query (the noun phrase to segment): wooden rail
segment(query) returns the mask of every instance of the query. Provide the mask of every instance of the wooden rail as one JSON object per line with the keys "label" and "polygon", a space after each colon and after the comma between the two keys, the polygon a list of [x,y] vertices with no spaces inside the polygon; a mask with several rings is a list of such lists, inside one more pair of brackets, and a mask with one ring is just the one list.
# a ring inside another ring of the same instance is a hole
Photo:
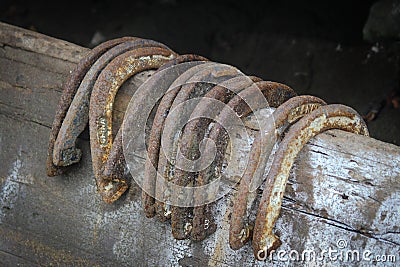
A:
{"label": "wooden rail", "polygon": [[[50,178],[45,175],[45,162],[50,128],[61,91],[61,86],[72,68],[88,50],[70,43],[9,25],[0,22],[0,266],[24,265],[97,266],[177,266],[245,266],[266,264],[255,261],[250,244],[237,251],[230,250],[228,243],[229,215],[234,193],[222,199],[217,204],[218,231],[203,242],[177,241],[172,238],[170,224],[146,218],[143,213],[140,200],[140,189],[134,186],[122,198],[112,205],[103,203],[96,191],[90,157],[90,150],[87,138],[80,138],[79,145],[83,151],[83,160],[64,176]],[[364,252],[371,251],[367,256],[372,259],[380,255],[392,255],[400,262],[400,147],[369,138],[335,130],[320,135],[310,141],[300,154],[291,173],[282,211],[275,229],[284,244],[279,248],[288,253],[293,249],[300,254],[306,250],[313,250],[319,255],[330,248],[344,254],[350,251],[359,251],[361,259],[349,264],[354,265],[372,264],[361,260]],[[134,90],[146,78],[143,74],[132,78],[125,87],[127,92]],[[325,253],[325,258],[316,264],[345,265],[345,259],[330,259]],[[122,92],[117,103],[118,110],[123,110],[130,98]],[[275,257],[273,263],[280,266],[288,264]],[[288,265],[305,265],[297,261]],[[123,112],[117,114],[120,123]],[[347,246],[339,249],[338,244]]]}

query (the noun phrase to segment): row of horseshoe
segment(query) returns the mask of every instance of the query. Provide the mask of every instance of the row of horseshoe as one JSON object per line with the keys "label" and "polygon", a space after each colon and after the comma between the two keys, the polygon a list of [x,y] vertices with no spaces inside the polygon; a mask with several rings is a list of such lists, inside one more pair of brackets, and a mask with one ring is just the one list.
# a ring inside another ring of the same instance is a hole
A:
{"label": "row of horseshoe", "polygon": [[[89,122],[90,141],[93,169],[98,191],[105,202],[111,203],[118,199],[128,188],[132,178],[127,171],[123,148],[122,126],[114,137],[112,133],[112,118],[114,99],[119,89],[125,81],[136,74],[148,70],[157,70],[154,74],[140,86],[146,89],[137,98],[146,101],[155,89],[166,92],[156,104],[146,145],[147,153],[142,188],[142,202],[145,215],[150,218],[155,216],[163,221],[171,220],[173,237],[177,239],[203,240],[214,232],[217,226],[213,218],[212,202],[203,202],[208,197],[197,193],[190,196],[193,206],[175,206],[155,196],[166,193],[159,184],[158,175],[179,186],[204,186],[217,179],[223,170],[224,159],[230,140],[224,124],[229,122],[229,113],[234,112],[239,119],[244,119],[256,110],[268,107],[276,108],[271,116],[274,123],[269,123],[254,139],[248,159],[248,164],[238,184],[231,216],[229,241],[231,249],[238,250],[251,239],[255,258],[262,260],[282,243],[272,230],[280,212],[283,195],[290,170],[296,157],[304,145],[314,136],[329,129],[339,129],[368,136],[367,127],[358,113],[349,107],[338,104],[327,105],[323,100],[313,96],[299,96],[289,87],[280,83],[265,81],[257,77],[244,75],[234,67],[216,63],[197,55],[178,55],[165,45],[154,41],[130,37],[125,37],[104,42],[85,55],[70,75],[65,85],[51,130],[47,164],[47,176],[56,176],[65,173],[70,165],[79,162],[82,153],[76,146],[77,139]],[[177,151],[176,146],[165,155],[162,151],[162,138],[166,130],[166,123],[172,109],[189,100],[201,96],[192,113],[197,116],[179,129],[179,135],[170,137],[178,144],[181,157],[173,157]],[[199,146],[204,138],[215,143],[216,151],[214,161],[198,170],[179,168],[188,159],[194,160],[202,156]],[[251,196],[255,185],[260,185],[264,181],[265,185],[255,222],[249,219]],[[210,99],[223,103],[224,107],[208,117],[201,116],[213,109]],[[276,142],[278,146],[270,168],[266,170],[267,161]],[[125,119],[137,115],[126,112]],[[250,106],[247,99],[256,99]]]}

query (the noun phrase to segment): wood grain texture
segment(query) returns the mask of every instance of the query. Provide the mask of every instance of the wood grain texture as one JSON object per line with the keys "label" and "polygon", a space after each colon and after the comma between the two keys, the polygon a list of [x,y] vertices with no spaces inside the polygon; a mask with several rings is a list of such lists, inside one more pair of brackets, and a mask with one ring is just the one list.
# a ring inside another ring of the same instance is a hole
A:
{"label": "wood grain texture", "polygon": [[[216,209],[217,232],[202,242],[178,241],[172,238],[170,225],[146,218],[143,213],[140,200],[140,189],[134,186],[122,198],[112,205],[104,204],[97,193],[90,158],[90,147],[87,140],[81,138],[78,144],[83,150],[82,161],[66,175],[50,178],[45,175],[45,161],[50,127],[61,92],[61,86],[70,70],[88,50],[73,44],[12,26],[0,22],[0,244],[0,266],[60,265],[67,266],[237,266],[265,265],[255,261],[249,244],[237,251],[230,250],[228,243],[229,215],[234,193],[218,201]],[[323,250],[336,249],[338,240],[346,240],[347,246],[338,252],[356,250],[360,252],[371,251],[371,259],[378,255],[394,255],[400,262],[400,147],[369,138],[334,130],[320,135],[310,141],[300,154],[292,170],[285,196],[283,208],[275,229],[283,242],[281,249],[287,252],[294,250],[300,253],[308,249],[320,254]],[[130,95],[151,72],[131,78],[116,101],[119,117],[116,121],[120,123]],[[321,261],[316,261],[317,265],[333,266],[348,265],[381,265],[381,262],[331,260],[326,257]],[[283,262],[276,258],[272,263],[276,266],[314,265],[310,262]],[[241,153],[246,157],[246,148]]]}

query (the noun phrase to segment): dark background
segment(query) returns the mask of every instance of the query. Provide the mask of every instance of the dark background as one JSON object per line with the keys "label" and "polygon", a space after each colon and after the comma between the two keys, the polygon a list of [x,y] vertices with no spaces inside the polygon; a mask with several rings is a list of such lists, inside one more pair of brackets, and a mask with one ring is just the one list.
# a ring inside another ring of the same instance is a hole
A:
{"label": "dark background", "polygon": [[400,109],[396,107],[399,85],[399,42],[389,38],[373,38],[367,41],[363,37],[363,29],[369,16],[371,6],[377,1],[277,1],[209,1],[160,0],[154,1],[54,1],[50,2],[30,1],[12,1],[2,0],[0,4],[0,20],[15,25],[33,30],[91,48],[98,43],[113,38],[127,35],[151,39],[164,43],[180,54],[193,53],[202,55],[214,61],[234,65],[247,74],[256,75],[264,79],[282,82],[292,87],[300,94],[310,94],[318,96],[330,103],[341,103],[354,107],[361,115],[366,115],[375,109],[380,110],[375,119],[368,123],[372,136],[378,139],[396,144],[400,144]]}

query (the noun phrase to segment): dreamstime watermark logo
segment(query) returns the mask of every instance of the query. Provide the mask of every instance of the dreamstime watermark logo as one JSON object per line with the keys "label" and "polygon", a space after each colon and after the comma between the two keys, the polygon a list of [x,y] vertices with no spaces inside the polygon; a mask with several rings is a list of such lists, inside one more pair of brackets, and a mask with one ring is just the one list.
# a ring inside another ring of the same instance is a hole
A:
{"label": "dreamstime watermark logo", "polygon": [[[145,192],[160,201],[174,206],[191,207],[206,204],[212,202],[228,193],[242,175],[245,168],[238,168],[231,162],[240,162],[245,165],[248,159],[244,159],[238,148],[243,147],[243,139],[248,142],[247,147],[251,146],[249,136],[242,117],[262,108],[269,108],[268,103],[261,89],[248,77],[232,66],[210,62],[186,62],[169,67],[154,74],[135,92],[128,106],[122,127],[123,151],[128,168],[134,179]],[[274,125],[272,116],[261,116],[255,113],[254,120],[261,133],[265,133],[266,125]],[[194,186],[193,177],[202,172],[214,177],[200,185]],[[183,179],[192,179],[179,184],[176,177],[178,171],[183,174]],[[224,159],[221,152],[227,147],[229,141],[229,157]],[[263,181],[253,181],[252,189],[256,189]],[[143,169],[143,158],[146,162],[146,175],[139,174]],[[270,142],[274,142],[275,135],[272,134]],[[147,129],[153,128],[152,133]],[[149,141],[148,148],[145,141]]]}
{"label": "dreamstime watermark logo", "polygon": [[357,249],[350,249],[347,241],[343,239],[338,239],[335,247],[329,247],[326,249],[319,250],[311,249],[307,249],[300,252],[296,250],[284,251],[286,250],[272,250],[267,257],[262,249],[257,256],[259,260],[267,260],[272,261],[274,260],[284,262],[353,262],[351,263],[360,262],[368,262],[395,263],[398,257],[394,254],[377,254],[373,251],[368,249],[363,250]]}

